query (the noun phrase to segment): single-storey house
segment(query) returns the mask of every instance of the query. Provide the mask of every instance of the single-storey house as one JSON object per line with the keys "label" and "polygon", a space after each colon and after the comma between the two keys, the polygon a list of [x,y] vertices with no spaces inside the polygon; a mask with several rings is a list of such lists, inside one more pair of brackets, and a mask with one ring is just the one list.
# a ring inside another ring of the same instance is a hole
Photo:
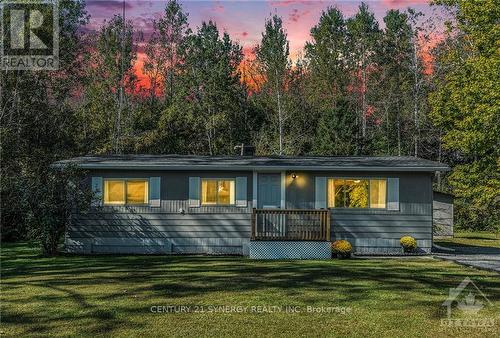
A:
{"label": "single-storey house", "polygon": [[65,233],[65,247],[68,252],[79,253],[232,254],[247,255],[253,258],[330,258],[330,242],[340,239],[349,240],[357,254],[388,254],[401,253],[399,239],[408,234],[416,239],[420,251],[428,253],[432,248],[433,210],[432,178],[436,171],[449,171],[448,165],[414,157],[307,157],[205,156],[160,155],[118,155],[114,156],[85,156],[57,162],[55,168],[73,164],[88,172],[88,184],[94,192],[95,198],[91,209],[75,213],[73,223]]}

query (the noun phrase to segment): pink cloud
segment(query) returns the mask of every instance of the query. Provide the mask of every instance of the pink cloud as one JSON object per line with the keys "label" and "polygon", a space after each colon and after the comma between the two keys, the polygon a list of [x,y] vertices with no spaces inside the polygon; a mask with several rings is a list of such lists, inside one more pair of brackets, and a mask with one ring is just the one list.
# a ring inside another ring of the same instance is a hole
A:
{"label": "pink cloud", "polygon": [[310,1],[306,0],[270,0],[269,3],[272,7],[285,7],[287,6],[300,4],[301,5],[315,5],[319,3],[323,3],[323,1],[321,0],[314,0]]}
{"label": "pink cloud", "polygon": [[[117,11],[121,11],[123,7],[123,2],[118,0],[88,0],[86,3],[86,7],[89,12],[100,11],[112,12]],[[125,2],[125,8],[126,10],[130,10],[134,7],[132,3],[128,2]]]}
{"label": "pink cloud", "polygon": [[298,1],[290,0],[284,0],[280,1],[269,1],[270,5],[276,7],[284,7],[295,3]]}
{"label": "pink cloud", "polygon": [[[330,0],[326,1],[306,0],[268,0],[262,1],[224,2],[220,1],[202,2],[181,1],[184,10],[190,13],[189,20],[192,29],[196,31],[202,21],[212,20],[216,22],[220,30],[226,30],[243,48],[245,60],[251,60],[255,57],[253,49],[260,41],[265,19],[270,15],[276,14],[283,18],[283,25],[287,33],[290,44],[290,56],[293,62],[302,54],[305,43],[310,40],[310,29],[317,24],[322,12],[330,6],[334,6],[341,10],[346,18],[350,17],[358,11],[361,0]],[[152,30],[152,22],[163,15],[165,3],[157,0],[126,0],[126,15],[128,20],[133,21],[134,28],[142,32],[142,38],[136,42],[139,54],[136,67],[139,73],[144,57],[144,44],[149,40]],[[122,0],[87,0],[87,8],[92,16],[90,24],[81,30],[87,31],[97,30],[104,20],[108,20],[115,14],[121,15],[122,5]],[[403,9],[410,6],[419,6],[418,10],[425,12],[430,12],[430,8],[427,4],[430,0],[365,0],[380,22],[388,9],[393,8]],[[252,68],[247,64],[248,69]]]}
{"label": "pink cloud", "polygon": [[289,21],[294,22],[298,22],[300,18],[307,16],[310,12],[310,10],[306,10],[301,13],[298,9],[293,9],[291,13],[290,13],[288,17]]}
{"label": "pink cloud", "polygon": [[211,11],[218,13],[223,13],[225,10],[224,6],[218,1],[217,2],[216,1],[212,7],[211,6]]}
{"label": "pink cloud", "polygon": [[429,0],[382,0],[382,2],[386,7],[391,8],[402,8],[409,7],[417,5],[422,5],[427,4],[431,1]]}

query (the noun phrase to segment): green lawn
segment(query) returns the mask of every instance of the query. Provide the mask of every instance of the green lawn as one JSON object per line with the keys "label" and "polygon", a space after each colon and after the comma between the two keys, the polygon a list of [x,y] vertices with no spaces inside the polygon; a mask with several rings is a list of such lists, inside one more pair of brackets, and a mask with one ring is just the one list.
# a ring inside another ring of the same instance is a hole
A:
{"label": "green lawn", "polygon": [[500,234],[497,234],[489,232],[456,232],[453,238],[436,239],[434,242],[439,245],[450,246],[470,246],[491,247],[500,248]]}
{"label": "green lawn", "polygon": [[[402,259],[361,259],[318,261],[254,261],[239,257],[168,256],[63,256],[52,258],[37,257],[37,251],[26,244],[3,245],[1,256],[2,287],[1,298],[1,336],[30,336],[34,335],[79,336],[111,335],[116,336],[159,336],[164,335],[187,336],[347,336],[454,337],[458,336],[477,337],[498,336],[500,320],[500,282],[499,275],[425,257]],[[450,287],[455,287],[466,277],[470,277],[494,305],[483,308],[478,316],[496,320],[492,329],[440,327],[440,320],[446,317],[446,309],[440,305],[447,298]],[[191,313],[152,313],[151,308],[157,306],[191,306]],[[307,313],[308,307],[341,307],[346,313]],[[239,306],[248,308],[239,313],[208,312],[215,306]],[[285,306],[293,306],[302,312],[286,313]],[[192,312],[203,308],[206,312]]]}

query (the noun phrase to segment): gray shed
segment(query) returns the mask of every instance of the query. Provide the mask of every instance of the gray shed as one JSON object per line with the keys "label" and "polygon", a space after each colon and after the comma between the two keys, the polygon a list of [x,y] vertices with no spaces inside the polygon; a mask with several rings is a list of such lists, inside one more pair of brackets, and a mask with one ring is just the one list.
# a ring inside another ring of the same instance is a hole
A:
{"label": "gray shed", "polygon": [[453,203],[454,199],[453,195],[445,193],[434,191],[433,194],[433,237],[453,237],[453,225],[454,221],[453,212]]}

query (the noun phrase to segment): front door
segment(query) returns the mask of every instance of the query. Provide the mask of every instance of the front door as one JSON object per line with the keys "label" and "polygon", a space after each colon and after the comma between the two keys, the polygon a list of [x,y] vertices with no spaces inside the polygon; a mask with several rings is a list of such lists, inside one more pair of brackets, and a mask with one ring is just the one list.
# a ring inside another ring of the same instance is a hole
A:
{"label": "front door", "polygon": [[281,174],[269,174],[258,174],[258,186],[257,190],[258,194],[258,209],[273,208],[280,208],[281,204]]}

